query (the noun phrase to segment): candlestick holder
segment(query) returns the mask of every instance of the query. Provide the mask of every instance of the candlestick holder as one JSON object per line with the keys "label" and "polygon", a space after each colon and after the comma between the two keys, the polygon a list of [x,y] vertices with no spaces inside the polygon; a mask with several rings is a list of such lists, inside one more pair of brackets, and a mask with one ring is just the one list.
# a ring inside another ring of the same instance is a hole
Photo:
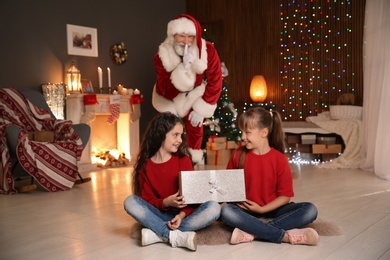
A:
{"label": "candlestick holder", "polygon": [[99,94],[112,94],[113,89],[110,87],[103,87],[99,88]]}

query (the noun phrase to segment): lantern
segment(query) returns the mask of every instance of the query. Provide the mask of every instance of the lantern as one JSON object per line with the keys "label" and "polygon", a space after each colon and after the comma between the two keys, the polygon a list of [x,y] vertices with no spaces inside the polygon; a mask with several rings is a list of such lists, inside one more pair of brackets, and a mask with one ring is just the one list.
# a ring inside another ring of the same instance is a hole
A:
{"label": "lantern", "polygon": [[67,71],[67,82],[68,92],[71,93],[80,93],[81,91],[81,75],[79,70],[75,67],[74,63],[73,61],[71,66]]}
{"label": "lantern", "polygon": [[252,80],[251,82],[250,89],[250,96],[253,102],[259,103],[264,101],[266,99],[267,93],[267,87],[266,82],[264,76],[260,75],[255,75]]}

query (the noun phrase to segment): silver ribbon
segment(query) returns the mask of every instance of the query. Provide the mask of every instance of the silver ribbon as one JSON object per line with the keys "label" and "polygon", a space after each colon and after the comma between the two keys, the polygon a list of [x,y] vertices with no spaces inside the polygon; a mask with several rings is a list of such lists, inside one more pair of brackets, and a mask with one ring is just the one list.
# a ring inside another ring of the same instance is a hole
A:
{"label": "silver ribbon", "polygon": [[216,179],[216,174],[215,170],[211,170],[210,173],[210,179],[209,183],[211,186],[210,190],[209,188],[209,193],[213,194],[212,195],[212,200],[217,201],[218,201],[218,193],[222,195],[224,195],[228,192],[226,190],[221,187],[218,186],[218,183]]}

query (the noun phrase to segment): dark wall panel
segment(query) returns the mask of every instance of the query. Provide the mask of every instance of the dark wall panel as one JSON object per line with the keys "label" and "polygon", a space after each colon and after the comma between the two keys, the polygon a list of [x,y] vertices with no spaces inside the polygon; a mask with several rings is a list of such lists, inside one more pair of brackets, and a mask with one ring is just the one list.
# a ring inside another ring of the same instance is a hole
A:
{"label": "dark wall panel", "polygon": [[[178,0],[167,0],[131,1],[123,0],[109,1],[77,0],[60,1],[38,0],[33,1],[23,0],[0,0],[0,88],[6,88],[10,87],[39,89],[42,83],[64,81],[65,73],[73,60],[81,73],[83,78],[90,79],[94,87],[98,85],[97,67],[101,67],[105,73],[103,81],[107,80],[106,68],[110,67],[112,74],[112,87],[120,83],[127,87],[140,89],[145,99],[142,107],[141,130],[145,128],[147,123],[156,112],[151,106],[151,94],[155,79],[155,73],[153,63],[153,57],[159,45],[164,39],[166,35],[166,24],[177,15],[185,12],[186,1]],[[67,54],[66,24],[71,24],[97,28],[99,57],[74,56]],[[122,65],[117,65],[113,63],[109,55],[110,46],[121,41],[125,42],[129,55],[127,62]]]}

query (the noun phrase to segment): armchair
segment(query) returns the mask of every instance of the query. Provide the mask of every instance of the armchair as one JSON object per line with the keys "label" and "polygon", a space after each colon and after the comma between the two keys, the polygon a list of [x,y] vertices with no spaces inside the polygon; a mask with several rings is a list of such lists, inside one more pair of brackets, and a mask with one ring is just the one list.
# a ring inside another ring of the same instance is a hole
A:
{"label": "armchair", "polygon": [[[19,136],[21,131],[22,131],[21,127],[15,124],[7,124],[4,130],[9,154],[11,163],[11,167],[12,175],[16,176],[14,172],[16,167],[19,163],[17,147],[19,140]],[[32,90],[20,89],[19,92],[29,101],[34,105],[39,108],[43,109],[49,112],[51,118],[55,118],[44,98],[42,94],[38,91]],[[82,145],[81,151],[84,149],[90,137],[91,130],[88,124],[74,124],[70,126],[81,140]],[[31,173],[32,178],[31,185],[24,186],[18,191],[27,191],[37,188],[33,183],[33,175]],[[77,170],[77,173],[79,180],[75,181],[76,184],[85,182],[90,180],[90,178],[83,178]],[[23,174],[27,175],[23,168]],[[34,177],[36,180],[38,175],[35,175]]]}

